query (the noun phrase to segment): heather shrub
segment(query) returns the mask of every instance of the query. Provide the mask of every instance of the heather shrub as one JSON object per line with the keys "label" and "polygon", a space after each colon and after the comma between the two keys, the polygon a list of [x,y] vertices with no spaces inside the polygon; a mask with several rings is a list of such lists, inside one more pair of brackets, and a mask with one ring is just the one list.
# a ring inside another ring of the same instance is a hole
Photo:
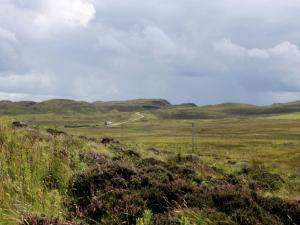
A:
{"label": "heather shrub", "polygon": [[[285,224],[289,221],[296,223],[299,218],[297,214],[300,207],[296,204],[291,204],[283,200],[282,202],[258,197],[254,190],[249,189],[239,175],[226,175],[221,179],[206,178],[206,182],[196,174],[195,170],[181,166],[176,166],[151,158],[128,162],[124,162],[121,158],[107,159],[101,163],[74,176],[69,185],[68,191],[69,201],[67,205],[74,216],[104,224],[129,224],[142,223],[145,216],[144,209],[148,209],[153,213],[151,224],[243,224],[247,225],[254,224]],[[187,207],[195,209],[193,214],[174,215],[174,211]],[[280,208],[280,204],[286,207]],[[207,222],[208,217],[211,223]],[[208,187],[205,183],[209,183]]]}
{"label": "heather shrub", "polygon": [[271,173],[265,169],[262,165],[259,166],[255,164],[251,167],[247,167],[242,169],[242,170],[239,174],[247,179],[249,184],[249,187],[254,190],[267,190],[272,191],[279,190],[282,186],[284,182],[284,180],[279,176],[281,175]]}
{"label": "heather shrub", "polygon": [[284,224],[278,220],[276,215],[273,215],[268,212],[262,207],[259,204],[254,197],[255,193],[247,189],[242,188],[238,186],[228,184],[230,185],[224,185],[218,186],[212,190],[212,198],[214,207],[232,217],[233,220],[239,224],[243,224],[247,225],[254,224]]}
{"label": "heather shrub", "polygon": [[72,212],[78,216],[90,218],[96,221],[103,222],[102,218],[107,218],[108,215],[115,215],[115,221],[125,224],[131,224],[142,215],[144,209],[147,208],[155,214],[167,212],[185,203],[184,198],[186,193],[192,192],[193,186],[191,182],[184,178],[183,173],[174,173],[174,171],[182,171],[178,168],[176,169],[162,162],[150,159],[140,161],[137,165],[129,165],[122,161],[108,161],[104,164],[96,166],[73,177],[70,183],[68,194],[72,200],[67,204]]}
{"label": "heather shrub", "polygon": [[37,216],[27,215],[22,221],[19,225],[85,225],[81,223],[81,224],[73,222],[64,222],[59,219],[50,219],[45,217],[41,217]]}
{"label": "heather shrub", "polygon": [[154,214],[153,216],[153,220],[151,225],[180,225],[179,218],[177,215],[171,212],[167,212],[169,213]]}
{"label": "heather shrub", "polygon": [[99,164],[106,163],[108,159],[109,158],[105,155],[104,154],[92,151],[90,151],[86,152],[80,153],[80,160],[86,163],[91,164]]}
{"label": "heather shrub", "polygon": [[286,201],[281,199],[277,197],[269,198],[264,198],[257,195],[255,195],[255,199],[261,207],[262,207],[267,211],[272,214],[276,215],[284,224],[300,224],[300,202],[298,201]]}

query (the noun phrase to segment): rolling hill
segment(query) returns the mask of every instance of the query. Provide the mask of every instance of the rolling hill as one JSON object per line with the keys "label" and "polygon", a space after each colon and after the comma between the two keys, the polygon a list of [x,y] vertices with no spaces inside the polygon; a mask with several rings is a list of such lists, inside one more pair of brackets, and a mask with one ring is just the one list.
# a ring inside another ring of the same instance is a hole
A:
{"label": "rolling hill", "polygon": [[18,102],[4,101],[0,101],[0,115],[36,114],[52,113],[57,114],[70,114],[74,113],[83,114],[91,114],[99,112],[108,113],[112,111],[123,112],[137,112],[150,111],[158,117],[166,119],[198,119],[221,118],[235,116],[255,116],[274,115],[300,112],[300,101],[285,103],[278,103],[266,106],[258,106],[249,104],[237,103],[226,103],[214,105],[198,106],[193,103],[185,103],[178,105],[174,105],[163,99],[142,99],[122,101],[110,101],[108,102],[98,101],[90,103],[88,102],[63,99],[54,99],[41,102],[25,101]]}
{"label": "rolling hill", "polygon": [[104,112],[108,112],[114,110],[122,112],[147,111],[150,110],[154,110],[164,108],[171,106],[171,105],[168,101],[161,99],[142,99],[125,101],[121,101],[103,102],[99,101],[91,103],[82,101],[78,101],[65,99],[54,99],[41,102],[24,101],[18,102],[4,101],[0,101],[0,115],[7,115],[28,114],[32,114],[53,113],[57,114],[72,113],[87,113]]}

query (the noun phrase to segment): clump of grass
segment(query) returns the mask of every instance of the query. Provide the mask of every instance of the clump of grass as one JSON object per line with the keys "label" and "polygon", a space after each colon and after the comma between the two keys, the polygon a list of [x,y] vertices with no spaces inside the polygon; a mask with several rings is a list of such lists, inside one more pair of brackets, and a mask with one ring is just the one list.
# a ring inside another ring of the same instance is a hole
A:
{"label": "clump of grass", "polygon": [[83,141],[75,137],[68,136],[52,137],[45,133],[32,129],[12,129],[10,120],[0,121],[0,222],[4,224],[15,224],[20,221],[21,216],[27,214],[45,215],[50,218],[57,218],[62,219],[66,216],[66,211],[63,205],[63,200],[67,187],[69,179],[76,171],[84,168],[85,164],[80,161],[79,153],[85,150],[88,146],[88,142]]}
{"label": "clump of grass", "polygon": [[192,225],[192,223],[191,223],[189,218],[184,216],[180,218],[179,221],[180,225]]}
{"label": "clump of grass", "polygon": [[142,217],[137,219],[136,224],[137,225],[151,225],[153,215],[151,211],[152,210],[146,210],[143,212],[143,216]]}
{"label": "clump of grass", "polygon": [[179,222],[182,224],[190,224],[195,225],[193,224],[200,225],[220,225],[218,224],[227,225],[236,225],[236,224],[229,216],[224,213],[212,208],[204,208],[200,210],[196,208],[184,208],[176,213],[179,218]]}

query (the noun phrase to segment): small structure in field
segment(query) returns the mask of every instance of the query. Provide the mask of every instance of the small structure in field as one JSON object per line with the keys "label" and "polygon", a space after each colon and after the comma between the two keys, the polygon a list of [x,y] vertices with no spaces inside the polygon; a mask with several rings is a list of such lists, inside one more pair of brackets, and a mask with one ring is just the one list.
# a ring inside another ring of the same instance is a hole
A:
{"label": "small structure in field", "polygon": [[105,126],[110,126],[114,123],[112,121],[105,121]]}

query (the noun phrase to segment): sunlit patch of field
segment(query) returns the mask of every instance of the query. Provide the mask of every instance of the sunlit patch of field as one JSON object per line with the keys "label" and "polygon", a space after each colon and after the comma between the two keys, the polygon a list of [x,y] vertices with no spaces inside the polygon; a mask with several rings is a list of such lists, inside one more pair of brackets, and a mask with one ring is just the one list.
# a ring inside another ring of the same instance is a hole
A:
{"label": "sunlit patch of field", "polygon": [[289,113],[291,114],[276,115],[268,117],[271,119],[276,119],[281,120],[279,119],[286,120],[299,120],[300,118],[300,113]]}

